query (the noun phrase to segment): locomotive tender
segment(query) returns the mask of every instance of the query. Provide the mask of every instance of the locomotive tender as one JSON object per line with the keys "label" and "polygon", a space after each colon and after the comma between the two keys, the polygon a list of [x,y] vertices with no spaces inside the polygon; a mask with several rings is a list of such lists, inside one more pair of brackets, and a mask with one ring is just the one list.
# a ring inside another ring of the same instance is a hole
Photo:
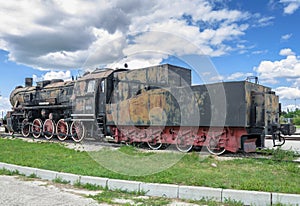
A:
{"label": "locomotive tender", "polygon": [[55,80],[38,82],[36,86],[32,86],[32,78],[26,78],[25,87],[20,86],[13,90],[10,97],[13,110],[7,113],[7,127],[10,132],[19,132],[26,137],[32,134],[35,139],[43,136],[48,140],[55,136],[62,141],[70,137],[76,142],[80,142],[87,136],[110,140],[115,142],[140,143],[147,143],[151,149],[160,149],[163,145],[174,144],[181,152],[189,152],[193,146],[206,146],[209,152],[213,154],[221,154],[226,151],[236,152],[241,150],[247,152],[255,151],[257,147],[264,147],[264,136],[279,127],[279,98],[270,88],[247,81],[225,82],[201,85],[191,85],[191,70],[184,68],[166,64],[133,70],[123,69],[97,69],[93,72],[87,73],[77,80],[71,81]]}

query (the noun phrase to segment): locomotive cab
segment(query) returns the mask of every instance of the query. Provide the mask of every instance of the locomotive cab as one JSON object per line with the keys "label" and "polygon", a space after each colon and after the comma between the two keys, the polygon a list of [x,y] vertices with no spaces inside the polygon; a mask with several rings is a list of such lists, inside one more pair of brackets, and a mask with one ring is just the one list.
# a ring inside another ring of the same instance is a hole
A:
{"label": "locomotive cab", "polygon": [[123,71],[125,70],[117,70],[107,69],[99,70],[99,69],[87,74],[86,74],[75,83],[74,88],[74,92],[72,98],[72,122],[78,125],[74,129],[78,131],[82,131],[82,137],[78,137],[79,139],[83,139],[87,132],[91,136],[97,136],[94,134],[100,134],[100,137],[102,137],[107,133],[106,128],[106,105],[110,98],[113,88],[113,73]]}

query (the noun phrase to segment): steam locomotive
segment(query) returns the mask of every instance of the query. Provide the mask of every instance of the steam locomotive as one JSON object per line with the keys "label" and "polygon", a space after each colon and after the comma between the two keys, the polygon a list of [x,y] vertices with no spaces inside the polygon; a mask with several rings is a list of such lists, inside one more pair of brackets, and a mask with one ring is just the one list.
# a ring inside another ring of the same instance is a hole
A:
{"label": "steam locomotive", "polygon": [[191,70],[168,64],[132,70],[124,69],[99,69],[85,74],[77,80],[64,82],[63,80],[56,79],[49,81],[42,81],[33,86],[32,78],[25,78],[25,87],[20,86],[13,90],[10,97],[12,108],[7,114],[7,129],[11,132],[17,132],[26,137],[31,135],[35,138],[44,137],[49,140],[55,136],[62,141],[71,137],[75,142],[79,142],[88,136],[117,142],[136,143],[147,143],[151,149],[159,149],[168,144],[176,145],[177,149],[183,152],[188,152],[195,146],[206,146],[210,153],[218,155],[226,151],[235,152],[239,151],[250,152],[255,151],[257,147],[263,147],[265,135],[269,133],[273,134],[279,127],[279,98],[271,89],[265,86],[247,81],[223,82],[200,85],[191,85]]}

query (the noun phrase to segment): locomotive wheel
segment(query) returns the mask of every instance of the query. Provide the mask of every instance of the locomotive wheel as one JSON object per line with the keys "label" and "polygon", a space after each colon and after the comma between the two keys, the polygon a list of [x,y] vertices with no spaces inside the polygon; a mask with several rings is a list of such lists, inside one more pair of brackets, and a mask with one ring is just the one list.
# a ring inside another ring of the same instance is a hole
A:
{"label": "locomotive wheel", "polygon": [[21,132],[24,137],[28,137],[30,134],[30,127],[29,120],[28,119],[24,119],[22,122],[22,127]]}
{"label": "locomotive wheel", "polygon": [[192,147],[193,149],[193,144],[187,144],[187,139],[185,137],[179,136],[176,139],[176,148],[181,152],[187,153],[187,152],[191,151]]}
{"label": "locomotive wheel", "polygon": [[32,125],[32,133],[34,138],[39,138],[41,136],[42,128],[43,124],[41,119],[34,119]]}
{"label": "locomotive wheel", "polygon": [[162,146],[163,144],[159,142],[158,142],[155,140],[153,141],[149,142],[151,141],[147,142],[148,147],[153,150],[159,150]]}
{"label": "locomotive wheel", "polygon": [[72,138],[75,142],[79,142],[82,141],[85,135],[85,128],[82,122],[78,121],[73,121],[71,125],[71,130],[70,128]]}
{"label": "locomotive wheel", "polygon": [[207,146],[206,146],[208,151],[212,154],[215,155],[220,155],[224,153],[225,152],[225,148],[224,147],[220,147],[219,144],[219,138],[210,138],[210,139]]}
{"label": "locomotive wheel", "polygon": [[49,119],[48,119],[46,120],[45,121],[43,127],[43,131],[45,138],[49,140],[54,136],[55,130],[55,124],[53,120]]}
{"label": "locomotive wheel", "polygon": [[68,136],[69,126],[63,119],[61,119],[57,122],[56,129],[57,136],[60,141],[64,141]]}

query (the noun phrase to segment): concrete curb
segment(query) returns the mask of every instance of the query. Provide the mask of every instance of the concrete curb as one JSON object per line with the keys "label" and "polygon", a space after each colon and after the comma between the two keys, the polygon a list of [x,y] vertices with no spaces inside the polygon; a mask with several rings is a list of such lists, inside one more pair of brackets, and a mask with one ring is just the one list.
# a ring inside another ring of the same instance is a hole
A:
{"label": "concrete curb", "polygon": [[139,191],[143,191],[148,196],[157,196],[171,198],[178,198],[179,186],[177,185],[166,184],[150,183],[142,183],[140,188],[141,190]]}
{"label": "concrete curb", "polygon": [[202,198],[209,199],[217,201],[222,202],[222,189],[218,188],[199,187],[191,186],[179,186],[179,193],[178,198],[183,199],[197,200],[201,200]]}
{"label": "concrete curb", "polygon": [[135,181],[121,180],[97,177],[85,176],[59,172],[16,165],[4,163],[0,163],[0,169],[5,169],[11,171],[16,171],[26,176],[35,175],[39,178],[52,181],[57,178],[68,181],[72,184],[80,182],[82,184],[87,184],[87,183],[101,186],[113,190],[120,190],[144,192],[149,196],[155,196],[171,198],[176,198],[192,200],[202,200],[200,199],[215,200],[221,202],[228,200],[240,201],[247,205],[269,205],[281,203],[281,204],[296,205],[300,206],[300,195],[294,194],[285,194],[279,193],[263,192],[239,190],[235,190],[215,188],[188,186],[183,186],[167,184],[147,183]]}
{"label": "concrete curb", "polygon": [[271,199],[272,194],[268,192],[247,191],[243,190],[238,190],[224,189],[222,193],[222,197],[223,201],[227,199],[228,200],[234,200],[243,202],[246,205],[271,205],[272,201],[272,197]]}

